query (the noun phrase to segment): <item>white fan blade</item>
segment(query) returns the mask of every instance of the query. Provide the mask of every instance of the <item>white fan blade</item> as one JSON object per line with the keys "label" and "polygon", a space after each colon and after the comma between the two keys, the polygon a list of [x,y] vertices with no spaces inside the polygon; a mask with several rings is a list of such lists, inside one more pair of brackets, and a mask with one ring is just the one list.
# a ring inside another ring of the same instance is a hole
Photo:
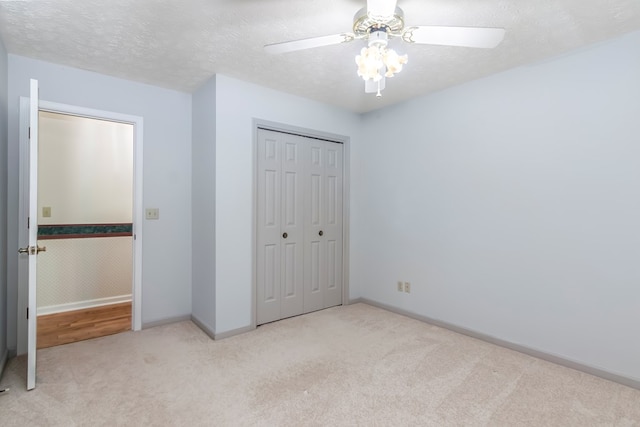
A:
{"label": "white fan blade", "polygon": [[324,46],[350,42],[355,39],[355,35],[351,33],[343,33],[334,35],[310,38],[293,41],[270,44],[264,46],[265,51],[272,54],[284,53]]}
{"label": "white fan blade", "polygon": [[440,26],[418,26],[416,27],[409,27],[404,30],[402,34],[402,38],[405,42],[412,43],[454,46],[482,48],[494,48],[504,39],[505,30],[501,28],[456,27]]}
{"label": "white fan blade", "polygon": [[367,0],[367,12],[369,16],[374,17],[392,17],[395,11],[397,0]]}

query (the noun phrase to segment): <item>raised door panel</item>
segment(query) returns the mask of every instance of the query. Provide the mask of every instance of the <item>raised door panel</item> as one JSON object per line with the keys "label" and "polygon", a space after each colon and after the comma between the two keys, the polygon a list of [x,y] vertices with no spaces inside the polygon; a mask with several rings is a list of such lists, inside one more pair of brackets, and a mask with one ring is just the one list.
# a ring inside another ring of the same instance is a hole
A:
{"label": "raised door panel", "polygon": [[298,136],[285,134],[280,134],[283,156],[281,165],[282,171],[282,196],[281,201],[282,217],[280,226],[282,246],[281,261],[281,275],[282,279],[281,298],[281,319],[303,313],[303,278],[304,224],[303,216],[304,190],[303,184],[304,176],[304,139]]}
{"label": "raised door panel", "polygon": [[258,160],[257,171],[257,185],[258,189],[257,210],[256,287],[256,316],[258,325],[280,319],[281,292],[281,239],[280,235],[281,219],[281,152],[280,143],[276,135],[266,131],[260,130],[258,134],[257,153]]}
{"label": "raised door panel", "polygon": [[326,256],[326,245],[323,237],[323,225],[326,221],[326,191],[325,184],[326,152],[323,141],[308,139],[308,164],[306,173],[305,224],[305,252],[304,309],[305,313],[324,308],[324,290],[326,286],[326,274],[324,265]]}
{"label": "raised door panel", "polygon": [[326,164],[324,179],[326,191],[324,199],[326,218],[323,229],[326,259],[323,267],[326,278],[324,291],[323,308],[334,306],[342,303],[343,272],[343,229],[342,224],[343,206],[342,202],[343,194],[343,144],[325,142]]}

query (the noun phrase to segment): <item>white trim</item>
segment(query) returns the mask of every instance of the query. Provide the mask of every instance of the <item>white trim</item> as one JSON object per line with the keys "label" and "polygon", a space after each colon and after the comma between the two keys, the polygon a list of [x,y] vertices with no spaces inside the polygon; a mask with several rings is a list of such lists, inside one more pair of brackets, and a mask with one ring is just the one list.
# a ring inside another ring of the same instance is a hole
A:
{"label": "white trim", "polygon": [[343,143],[344,147],[343,154],[343,216],[342,220],[343,228],[343,288],[342,305],[348,305],[350,300],[350,290],[349,286],[350,268],[350,182],[350,142],[350,138],[347,137]]}
{"label": "white trim", "polygon": [[132,300],[132,294],[124,295],[109,297],[95,299],[48,306],[38,307],[37,312],[38,316],[84,309],[109,305],[133,301]]}
{"label": "white trim", "polygon": [[251,322],[249,326],[235,330],[216,334],[214,339],[219,339],[245,332],[257,328],[257,274],[256,270],[257,254],[257,196],[258,180],[257,167],[258,163],[257,158],[258,128],[280,132],[291,133],[305,137],[316,138],[343,144],[343,278],[343,286],[342,305],[347,305],[349,301],[349,269],[350,203],[350,137],[343,135],[335,134],[254,118],[252,122],[253,139],[252,144],[252,171],[253,175],[252,196],[252,263]]}
{"label": "white trim", "polygon": [[133,197],[134,201],[133,224],[134,250],[133,275],[134,275],[132,315],[132,331],[138,331],[142,329],[142,290],[143,230],[144,212],[143,205],[143,121],[142,117],[135,117],[134,128],[134,184]]}
{"label": "white trim", "polygon": [[[232,337],[241,334],[245,333],[250,332],[256,329],[256,327],[254,326],[246,326],[248,327],[244,327],[231,330],[220,333],[215,334],[212,338],[215,340],[219,340]],[[203,331],[208,334],[209,334],[207,330]]]}
{"label": "white trim", "polygon": [[[257,250],[257,211],[258,207],[257,200],[258,195],[257,191],[258,187],[258,135],[259,122],[255,119],[252,120],[252,172],[253,176],[252,185],[252,229],[251,252],[251,265],[252,279],[251,296],[251,309],[250,328],[256,328],[257,326]],[[215,331],[211,338],[215,339]]]}
{"label": "white trim", "polygon": [[[144,219],[143,202],[143,117],[137,116],[46,101],[40,101],[38,110],[130,124],[134,126],[134,185],[133,196],[134,200],[133,225],[134,244],[133,257],[132,316],[132,330],[137,331],[142,329],[142,266],[143,223]],[[20,307],[26,307],[26,291],[20,281],[21,273],[21,264],[19,259],[18,314],[17,355],[26,353],[26,336],[22,336],[26,331],[26,309]],[[20,145],[20,157],[21,165],[25,160],[28,135],[28,115],[29,97],[20,97],[20,127],[19,131]],[[27,183],[21,173],[19,177],[20,181],[19,205],[19,242],[26,242],[26,216],[24,210],[24,187]]]}

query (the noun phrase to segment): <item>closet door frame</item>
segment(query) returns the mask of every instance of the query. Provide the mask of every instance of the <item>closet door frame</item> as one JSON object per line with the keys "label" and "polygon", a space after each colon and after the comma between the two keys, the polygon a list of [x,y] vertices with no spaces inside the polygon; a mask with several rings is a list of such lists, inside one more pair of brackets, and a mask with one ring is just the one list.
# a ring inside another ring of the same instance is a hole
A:
{"label": "closet door frame", "polygon": [[350,175],[349,171],[350,157],[350,137],[342,135],[288,125],[254,118],[252,122],[253,135],[252,152],[253,161],[252,218],[252,295],[251,328],[255,328],[257,324],[257,230],[258,166],[258,128],[278,132],[289,133],[306,137],[315,138],[343,144],[343,170],[342,213],[342,251],[343,255],[342,278],[342,305],[350,304],[349,291],[349,246],[350,224],[349,220],[350,214]]}

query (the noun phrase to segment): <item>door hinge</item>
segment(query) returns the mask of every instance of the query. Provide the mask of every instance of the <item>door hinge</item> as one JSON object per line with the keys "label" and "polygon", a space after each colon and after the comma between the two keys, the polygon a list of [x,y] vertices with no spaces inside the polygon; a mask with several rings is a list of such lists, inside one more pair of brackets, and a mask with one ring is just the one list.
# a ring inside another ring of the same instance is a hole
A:
{"label": "door hinge", "polygon": [[29,127],[28,132],[28,139],[32,138],[31,137],[31,127]]}
{"label": "door hinge", "polygon": [[29,319],[29,307],[26,308],[27,319]]}
{"label": "door hinge", "polygon": [[30,226],[30,217],[28,217],[27,220],[27,227],[29,230]]}

